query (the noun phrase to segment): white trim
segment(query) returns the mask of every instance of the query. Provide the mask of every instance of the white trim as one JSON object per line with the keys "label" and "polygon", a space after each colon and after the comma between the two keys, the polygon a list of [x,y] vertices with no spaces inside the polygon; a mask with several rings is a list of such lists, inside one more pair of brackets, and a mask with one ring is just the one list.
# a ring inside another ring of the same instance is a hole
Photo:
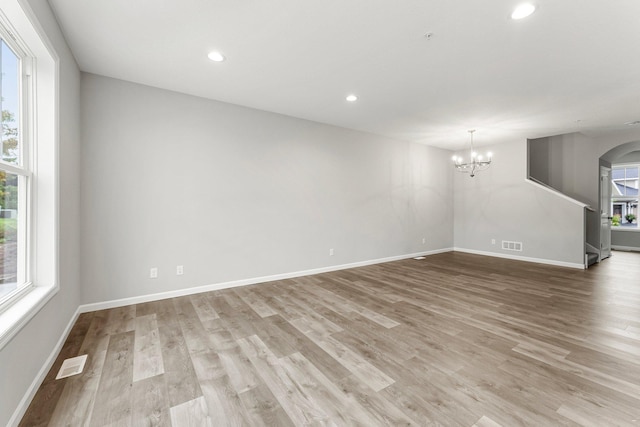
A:
{"label": "white trim", "polygon": [[[612,178],[613,186],[614,190],[617,192],[617,196],[622,196],[622,192],[618,189],[617,185],[615,185],[616,183],[614,182],[619,180],[613,179]],[[613,198],[613,195],[612,196]]]}
{"label": "white trim", "polygon": [[80,314],[80,308],[78,308],[73,315],[52,351],[25,394],[11,417],[7,425],[9,427],[13,427],[18,426],[28,407],[43,381],[56,360],[68,336],[76,322]]}
{"label": "white trim", "polygon": [[[29,57],[37,59],[37,66],[31,70],[31,105],[33,110],[29,115],[35,116],[23,133],[29,135],[32,145],[29,149],[31,163],[25,168],[33,173],[32,184],[28,190],[31,201],[31,207],[25,211],[29,217],[20,224],[29,224],[30,229],[26,239],[30,254],[25,261],[28,274],[26,280],[33,283],[33,288],[0,315],[0,350],[59,290],[59,180],[58,174],[59,114],[58,108],[59,92],[59,58],[52,44],[26,0],[3,1],[2,12],[5,20],[11,24],[10,30],[15,32]],[[38,188],[36,181],[41,183]],[[22,147],[27,150],[27,144]]]}
{"label": "white trim", "polygon": [[455,247],[453,251],[460,252],[481,255],[514,260],[544,264],[578,269],[585,269],[585,265],[581,263],[573,263],[537,258],[528,257],[484,251],[462,248]]}
{"label": "white trim", "polygon": [[612,163],[612,168],[624,167],[635,166],[640,167],[640,163],[636,162],[627,162],[621,163],[615,162],[617,163]]}
{"label": "white trim", "polygon": [[413,258],[419,256],[424,256],[453,251],[452,247],[410,254],[344,264],[288,273],[238,280],[182,289],[160,293],[150,294],[101,302],[80,305],[79,309],[81,313],[113,308],[130,305],[200,293],[268,282],[312,275],[377,264]]}
{"label": "white trim", "polygon": [[59,290],[58,286],[52,287],[34,287],[27,293],[18,300],[14,302],[4,311],[0,315],[0,350],[13,338],[20,329],[26,325]]}
{"label": "white trim", "polygon": [[544,190],[557,196],[573,203],[574,204],[583,208],[587,208],[592,209],[590,206],[575,199],[570,197],[563,193],[551,187],[544,185],[533,180],[528,178],[524,180],[532,185]]}
{"label": "white trim", "polygon": [[640,252],[640,247],[623,246],[613,245],[612,244],[611,249],[616,250],[627,251],[636,252]]}
{"label": "white trim", "polygon": [[[51,353],[21,400],[9,421],[8,426],[12,427],[17,426],[24,415],[35,394],[51,368],[63,346],[71,330],[81,313],[113,308],[134,304],[193,294],[267,282],[311,275],[377,264],[454,251],[459,252],[523,261],[580,269],[586,268],[581,264],[572,263],[525,257],[508,255],[462,248],[453,248],[449,247],[435,250],[345,264],[289,273],[240,280],[147,295],[89,304],[80,305],[76,310]],[[39,310],[56,292],[49,292],[38,306]],[[28,317],[21,319],[26,323],[38,311],[33,309]],[[16,325],[16,331],[23,325]],[[625,247],[613,247],[616,249]],[[37,293],[37,289],[31,293]],[[57,292],[57,287],[53,290]]]}
{"label": "white trim", "polygon": [[0,169],[13,174],[21,176],[31,177],[31,172],[20,166],[16,166],[5,162],[1,160],[0,161]]}
{"label": "white trim", "polygon": [[[435,250],[346,264],[303,271],[228,282],[142,296],[109,301],[99,303],[79,305],[54,348],[18,405],[7,425],[11,427],[18,425],[39,388],[56,359],[78,317],[82,313],[163,299],[241,286],[310,275],[394,261],[413,258],[417,256],[424,256],[453,251],[451,247]],[[30,311],[28,315],[21,318],[21,322],[14,325],[13,332],[10,336],[1,338],[7,341],[25,324],[29,321],[46,302],[57,292],[58,288],[54,288],[52,292],[45,295],[46,299],[42,299],[34,310]],[[12,308],[24,302],[28,302],[29,297],[41,291],[51,291],[51,289],[36,288],[26,297],[16,304]]]}

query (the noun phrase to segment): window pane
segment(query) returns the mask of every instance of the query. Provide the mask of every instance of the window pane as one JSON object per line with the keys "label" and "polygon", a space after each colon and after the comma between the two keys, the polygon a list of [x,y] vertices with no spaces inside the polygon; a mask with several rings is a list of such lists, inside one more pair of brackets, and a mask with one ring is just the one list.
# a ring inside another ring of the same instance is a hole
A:
{"label": "window pane", "polygon": [[622,168],[614,168],[612,171],[612,178],[613,180],[617,180],[624,179],[624,169]]}
{"label": "window pane", "polygon": [[613,185],[612,192],[612,226],[626,228],[638,229],[638,207],[639,185],[640,181],[639,178],[640,166],[630,166],[614,168],[612,172],[612,181]]}
{"label": "window pane", "polygon": [[17,285],[18,259],[18,192],[19,180],[17,175],[0,170],[0,298],[6,294],[16,289]]}
{"label": "window pane", "polygon": [[2,117],[1,137],[2,147],[1,157],[5,162],[17,164],[19,160],[19,123],[20,117],[19,88],[20,60],[2,39],[0,51],[1,78],[0,91],[0,101]]}
{"label": "window pane", "polygon": [[625,174],[626,176],[626,196],[637,197],[638,195],[638,167],[633,167],[631,168],[626,168]]}

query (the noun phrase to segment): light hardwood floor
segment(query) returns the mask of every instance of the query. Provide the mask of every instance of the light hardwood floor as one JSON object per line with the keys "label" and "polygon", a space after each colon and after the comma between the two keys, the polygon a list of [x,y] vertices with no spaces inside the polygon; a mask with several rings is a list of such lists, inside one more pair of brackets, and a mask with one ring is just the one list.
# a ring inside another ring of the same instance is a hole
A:
{"label": "light hardwood floor", "polygon": [[[246,426],[361,425],[530,426],[617,425],[640,426],[640,254],[615,252],[613,258],[584,271],[457,253],[450,253],[359,268],[82,314],[74,327],[60,355],[22,420],[22,426],[152,426]],[[84,374],[57,381],[53,380],[64,358],[88,353]]]}

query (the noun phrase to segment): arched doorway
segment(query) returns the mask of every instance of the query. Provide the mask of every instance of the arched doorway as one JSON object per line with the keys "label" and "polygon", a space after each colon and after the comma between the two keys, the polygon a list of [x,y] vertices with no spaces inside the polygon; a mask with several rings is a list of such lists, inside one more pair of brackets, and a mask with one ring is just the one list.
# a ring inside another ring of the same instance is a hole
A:
{"label": "arched doorway", "polygon": [[[621,248],[640,251],[640,233],[628,233],[628,231],[637,231],[637,218],[631,220],[632,216],[637,216],[638,202],[638,194],[640,178],[640,141],[632,141],[615,147],[608,151],[600,157],[599,165],[600,171],[599,205],[600,221],[600,237],[601,259],[608,257],[612,248]],[[628,165],[617,169],[613,167],[621,164]],[[624,176],[619,176],[622,170]],[[618,200],[617,204],[611,202]]]}

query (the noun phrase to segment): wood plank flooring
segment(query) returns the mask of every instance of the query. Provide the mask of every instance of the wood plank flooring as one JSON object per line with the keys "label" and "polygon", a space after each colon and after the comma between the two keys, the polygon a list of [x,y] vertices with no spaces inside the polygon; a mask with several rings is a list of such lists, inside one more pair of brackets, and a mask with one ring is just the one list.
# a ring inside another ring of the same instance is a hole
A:
{"label": "wood plank flooring", "polygon": [[[437,254],[422,260],[407,260],[82,314],[22,421],[21,426],[403,426],[640,426],[640,253],[615,252],[612,258],[585,271],[458,253]],[[60,380],[53,379],[63,359],[88,353],[84,374]]]}

